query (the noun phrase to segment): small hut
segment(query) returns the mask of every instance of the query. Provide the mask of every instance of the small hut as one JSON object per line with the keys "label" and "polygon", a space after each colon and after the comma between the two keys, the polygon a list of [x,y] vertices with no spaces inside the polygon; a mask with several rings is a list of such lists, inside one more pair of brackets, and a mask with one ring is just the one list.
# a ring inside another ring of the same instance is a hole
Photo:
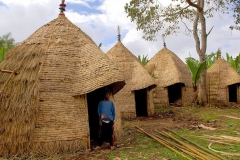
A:
{"label": "small hut", "polygon": [[[90,140],[96,138],[98,124],[97,105],[103,96],[103,92],[105,88],[111,89],[113,94],[119,91],[125,84],[123,75],[116,66],[99,48],[88,35],[66,18],[63,12],[66,5],[65,6],[64,1],[60,5],[61,12],[58,18],[48,23],[40,28],[23,42],[6,53],[5,59],[0,65],[0,156],[4,156],[39,155],[50,155],[65,152],[73,152],[90,148]],[[121,133],[121,120],[120,113],[116,107],[117,116],[115,126],[115,135],[118,137]]]}
{"label": "small hut", "polygon": [[[150,90],[156,86],[154,80],[151,76],[139,61],[136,56],[135,56],[124,46],[120,40],[120,34],[118,36],[118,41],[115,46],[108,51],[107,55],[119,68],[124,75],[126,84],[122,90],[117,93],[114,97],[117,106],[121,108],[121,114],[122,118],[135,118],[138,116],[151,116],[154,112],[154,107],[152,99],[152,95],[150,94]],[[120,33],[120,29],[118,26],[118,31]]]}
{"label": "small hut", "polygon": [[207,70],[207,78],[206,82],[207,88],[207,95],[209,104],[221,104],[226,105],[228,106],[232,104],[232,102],[236,103],[240,103],[240,95],[239,90],[240,80],[240,76],[230,65],[230,64],[221,58],[218,58],[214,64]]}
{"label": "small hut", "polygon": [[153,98],[155,106],[167,106],[171,105],[184,106],[191,104],[193,92],[190,71],[184,62],[164,45],[164,48],[163,48],[152,57],[145,67],[152,76],[155,77],[155,81],[157,85],[157,86],[153,91]]}

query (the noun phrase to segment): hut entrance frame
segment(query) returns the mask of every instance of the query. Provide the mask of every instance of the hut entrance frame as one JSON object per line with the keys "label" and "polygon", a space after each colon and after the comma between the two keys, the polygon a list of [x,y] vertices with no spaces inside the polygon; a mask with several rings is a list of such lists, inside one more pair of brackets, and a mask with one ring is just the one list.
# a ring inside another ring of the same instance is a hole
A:
{"label": "hut entrance frame", "polygon": [[134,91],[135,95],[135,99],[136,115],[137,117],[144,116],[148,116],[147,105],[148,104],[147,101],[147,90],[146,88],[144,89],[136,90]]}
{"label": "hut entrance frame", "polygon": [[180,99],[181,99],[181,103],[183,98],[182,96],[182,89],[184,86],[184,84],[182,83],[176,83],[167,87],[168,92],[168,96],[169,104],[171,104],[176,103],[174,102]]}
{"label": "hut entrance frame", "polygon": [[87,98],[88,116],[89,126],[90,136],[90,140],[97,140],[99,133],[99,122],[98,109],[98,105],[100,101],[104,99],[104,94],[105,88],[100,88],[98,89],[93,91],[87,94]]}
{"label": "hut entrance frame", "polygon": [[238,102],[238,97],[237,99],[238,95],[238,92],[237,94],[238,90],[238,85],[236,84],[231,84],[233,85],[229,85],[228,88],[228,92],[229,102]]}

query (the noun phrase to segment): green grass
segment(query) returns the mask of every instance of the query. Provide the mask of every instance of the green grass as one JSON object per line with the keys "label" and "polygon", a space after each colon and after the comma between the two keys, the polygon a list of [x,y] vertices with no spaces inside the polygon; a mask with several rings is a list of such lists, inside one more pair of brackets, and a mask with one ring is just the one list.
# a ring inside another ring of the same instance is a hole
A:
{"label": "green grass", "polygon": [[151,159],[158,160],[167,159],[171,158],[171,160],[178,160],[183,159],[182,157],[174,153],[170,150],[165,147],[154,140],[145,135],[138,133],[140,134],[136,134],[136,140],[133,148],[121,148],[114,151],[110,153],[109,159],[111,160],[117,157],[121,158],[121,159],[136,160],[147,160]]}
{"label": "green grass", "polygon": [[[162,114],[172,112],[186,118],[192,117],[193,119],[197,119],[199,123],[213,124],[216,126],[217,130],[214,131],[201,129],[191,130],[188,128],[184,128],[174,131],[178,134],[199,145],[209,150],[208,147],[210,141],[200,136],[206,135],[217,136],[224,135],[231,136],[240,137],[239,133],[240,133],[240,119],[235,119],[224,117],[225,115],[239,117],[239,109],[226,109],[214,108],[182,107],[177,108],[175,107],[162,107],[156,107],[156,114],[160,113]],[[112,152],[109,157],[110,160],[114,159],[116,157],[123,159],[133,160],[138,159],[140,160],[145,159],[154,159],[158,160],[159,159],[183,160],[184,158],[170,150],[156,141],[151,138],[145,135],[139,133],[135,135],[136,141],[132,144],[133,148],[122,148]],[[216,150],[233,153],[240,153],[240,144],[229,145],[217,144],[213,144],[212,148]],[[221,156],[229,160],[236,160],[240,159],[240,157],[228,156]],[[191,143],[185,142],[187,141],[181,140],[189,145]],[[129,125],[126,130],[130,130]],[[220,155],[219,153],[216,154]]]}

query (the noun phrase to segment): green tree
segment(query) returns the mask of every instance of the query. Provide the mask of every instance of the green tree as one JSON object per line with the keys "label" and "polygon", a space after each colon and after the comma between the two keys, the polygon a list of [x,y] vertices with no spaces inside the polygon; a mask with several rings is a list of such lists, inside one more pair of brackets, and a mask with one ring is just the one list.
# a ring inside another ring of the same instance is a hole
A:
{"label": "green tree", "polygon": [[149,61],[148,55],[144,56],[143,54],[142,58],[139,54],[138,57],[137,57],[139,61],[140,61],[143,66],[145,66]]}
{"label": "green tree", "polygon": [[0,36],[0,63],[4,58],[4,56],[7,51],[15,46],[15,42],[14,38],[11,37],[11,33],[8,33],[2,36]]}
{"label": "green tree", "polygon": [[[164,35],[177,34],[180,28],[178,24],[182,23],[185,25],[186,29],[188,35],[193,35],[195,42],[196,50],[199,56],[200,62],[203,62],[206,54],[207,43],[207,39],[213,27],[207,32],[205,19],[213,17],[215,13],[222,14],[226,14],[233,13],[233,18],[235,23],[234,26],[230,26],[231,29],[239,29],[239,0],[180,0],[171,0],[173,3],[165,7],[160,4],[158,0],[132,0],[125,5],[125,10],[128,15],[131,19],[131,21],[136,21],[137,27],[138,30],[142,30],[144,34],[143,38],[147,40],[156,40],[156,36],[160,30],[164,30]],[[202,93],[201,94],[202,100],[205,106],[207,104],[206,89],[206,69],[202,72],[201,81],[201,85],[200,85]],[[192,29],[188,27],[187,22],[193,23]]]}

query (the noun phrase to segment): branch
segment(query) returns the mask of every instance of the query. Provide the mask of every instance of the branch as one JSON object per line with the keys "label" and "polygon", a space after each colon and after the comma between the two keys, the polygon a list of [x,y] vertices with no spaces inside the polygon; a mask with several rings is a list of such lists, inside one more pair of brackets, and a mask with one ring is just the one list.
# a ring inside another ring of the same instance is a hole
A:
{"label": "branch", "polygon": [[196,4],[192,2],[190,1],[192,0],[186,0],[189,5],[196,8],[201,11],[202,11],[203,8]]}
{"label": "branch", "polygon": [[189,33],[193,32],[192,31],[192,30],[188,28],[187,24],[182,20],[182,19],[181,17],[181,21],[185,26]]}
{"label": "branch", "polygon": [[169,17],[174,16],[181,14],[182,14],[183,10],[184,10],[190,7],[190,5],[189,5],[185,7],[180,9],[179,11],[172,14],[165,14]]}
{"label": "branch", "polygon": [[210,34],[214,26],[212,26],[212,27],[208,33],[207,32],[207,36]]}

